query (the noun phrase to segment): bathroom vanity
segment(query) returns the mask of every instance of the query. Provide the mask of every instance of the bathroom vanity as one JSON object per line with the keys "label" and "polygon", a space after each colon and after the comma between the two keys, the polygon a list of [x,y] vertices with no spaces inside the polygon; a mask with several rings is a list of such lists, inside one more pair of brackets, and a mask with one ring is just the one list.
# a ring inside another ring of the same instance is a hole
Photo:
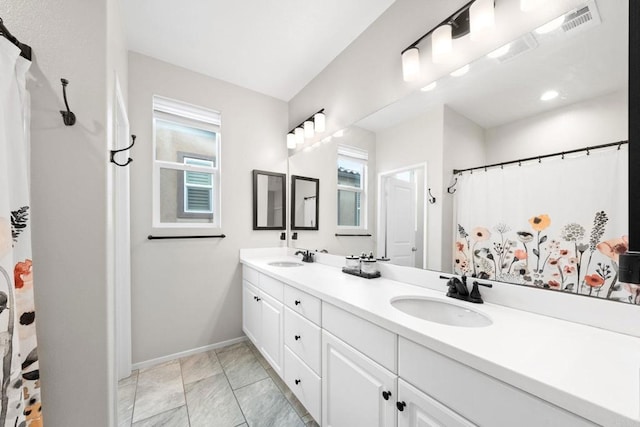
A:
{"label": "bathroom vanity", "polygon": [[[440,291],[384,278],[369,280],[341,273],[335,257],[333,264],[302,263],[296,258],[263,250],[242,250],[243,276],[243,330],[318,423],[324,426],[564,426],[640,426],[640,339],[629,336],[493,304],[474,304],[445,298],[446,284],[434,271],[420,271],[429,282],[442,285]],[[490,320],[482,325],[456,326],[429,321],[401,311],[391,303],[399,298],[427,299],[438,304],[451,304]],[[284,267],[283,261],[295,263]]]}

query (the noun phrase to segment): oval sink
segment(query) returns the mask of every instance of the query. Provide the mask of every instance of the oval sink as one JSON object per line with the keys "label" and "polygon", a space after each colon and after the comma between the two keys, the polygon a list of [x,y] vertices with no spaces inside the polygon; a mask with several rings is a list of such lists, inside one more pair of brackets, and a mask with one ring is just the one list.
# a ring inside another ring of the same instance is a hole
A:
{"label": "oval sink", "polygon": [[473,310],[439,300],[420,297],[399,297],[391,300],[391,305],[395,308],[409,315],[425,320],[451,326],[468,327],[484,327],[492,324],[492,320],[485,315]]}
{"label": "oval sink", "polygon": [[276,267],[298,267],[303,266],[303,264],[298,262],[286,261],[277,261],[275,262],[269,262],[268,265]]}

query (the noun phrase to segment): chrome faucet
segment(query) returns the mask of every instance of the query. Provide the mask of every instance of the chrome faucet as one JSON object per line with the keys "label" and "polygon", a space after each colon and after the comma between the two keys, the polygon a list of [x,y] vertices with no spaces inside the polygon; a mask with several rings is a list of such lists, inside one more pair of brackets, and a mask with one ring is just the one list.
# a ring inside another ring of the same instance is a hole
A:
{"label": "chrome faucet", "polygon": [[460,280],[456,277],[447,277],[441,275],[440,279],[447,279],[448,290],[446,295],[453,298],[474,303],[483,303],[483,301],[478,286],[483,286],[491,288],[492,284],[481,283],[474,279],[471,293],[469,293],[467,285],[467,277],[463,275]]}
{"label": "chrome faucet", "polygon": [[302,261],[305,262],[310,263],[314,262],[313,255],[313,253],[309,250],[300,250],[295,252],[295,255],[302,255]]}

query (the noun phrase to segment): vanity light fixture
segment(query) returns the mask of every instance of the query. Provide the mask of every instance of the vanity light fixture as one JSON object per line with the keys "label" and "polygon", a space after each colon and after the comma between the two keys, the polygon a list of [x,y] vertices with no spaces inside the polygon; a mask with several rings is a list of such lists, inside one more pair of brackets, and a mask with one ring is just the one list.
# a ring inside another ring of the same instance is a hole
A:
{"label": "vanity light fixture", "polygon": [[488,54],[487,55],[488,58],[495,59],[503,56],[507,54],[509,51],[511,47],[511,43],[507,43],[507,44],[493,51]]}
{"label": "vanity light fixture", "polygon": [[553,90],[548,90],[541,95],[540,100],[545,101],[553,100],[559,96],[559,94],[557,91]]}
{"label": "vanity light fixture", "polygon": [[454,77],[459,77],[465,74],[469,71],[471,65],[467,64],[449,74]]}
{"label": "vanity light fixture", "polygon": [[495,7],[494,0],[477,0],[469,7],[469,15],[471,39],[474,40],[486,33],[487,30],[493,28],[495,24]]}
{"label": "vanity light fixture", "polygon": [[324,132],[326,127],[326,117],[324,113],[324,109],[321,109],[289,131],[286,138],[288,149],[295,149],[297,145],[303,144],[306,138],[311,138],[316,133]]}
{"label": "vanity light fixture", "polygon": [[427,85],[422,88],[421,89],[422,92],[427,92],[432,90],[436,88],[437,86],[437,81],[435,81]]}
{"label": "vanity light fixture", "polygon": [[565,15],[563,15],[559,17],[554,19],[543,25],[534,30],[536,34],[540,34],[540,35],[549,33],[561,27],[565,20]]}
{"label": "vanity light fixture", "polygon": [[[404,81],[412,81],[418,78],[420,69],[420,61],[418,45],[426,38],[431,36],[432,48],[432,61],[435,63],[441,63],[447,60],[453,48],[452,40],[465,36],[470,33],[470,19],[479,19],[473,23],[473,27],[478,31],[487,28],[488,25],[493,22],[493,6],[494,0],[471,0],[436,26],[423,35],[401,52],[402,59],[403,77]],[[474,16],[470,18],[470,9],[476,1],[479,5],[474,8]],[[491,12],[488,12],[486,4],[491,4]]]}

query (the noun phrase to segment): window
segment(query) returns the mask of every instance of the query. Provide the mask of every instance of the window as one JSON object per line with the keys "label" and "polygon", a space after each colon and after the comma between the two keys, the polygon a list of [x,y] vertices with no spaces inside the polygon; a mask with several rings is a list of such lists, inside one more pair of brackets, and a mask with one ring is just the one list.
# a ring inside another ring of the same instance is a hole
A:
{"label": "window", "polygon": [[154,150],[154,198],[153,227],[220,227],[220,114],[214,111],[155,96],[153,102]]}
{"label": "window", "polygon": [[338,146],[337,173],[337,223],[338,227],[347,228],[366,228],[366,180],[368,155],[366,151],[352,147],[342,146]]}

